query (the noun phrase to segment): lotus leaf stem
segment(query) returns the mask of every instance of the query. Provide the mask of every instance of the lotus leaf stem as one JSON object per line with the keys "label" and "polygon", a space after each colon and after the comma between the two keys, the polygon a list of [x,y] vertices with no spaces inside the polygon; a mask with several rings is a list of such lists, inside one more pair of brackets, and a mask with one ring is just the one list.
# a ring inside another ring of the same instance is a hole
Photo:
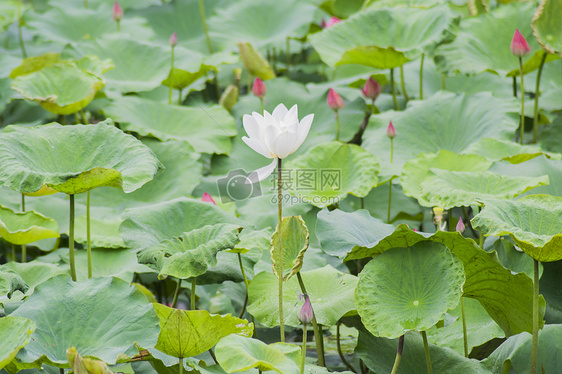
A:
{"label": "lotus leaf stem", "polygon": [[[238,318],[242,318],[246,309],[247,304],[248,302],[249,294],[248,289],[249,291],[249,282],[247,279],[244,268],[241,254],[237,252],[239,264],[246,288],[246,294],[242,310]],[[254,325],[254,335],[255,333],[255,322],[254,318],[250,313],[251,320]]]}
{"label": "lotus leaf stem", "polygon": [[468,349],[468,341],[467,332],[466,319],[465,310],[464,297],[461,296],[461,307],[462,319],[463,333],[464,351],[465,357],[469,358],[468,357],[469,354]]}
{"label": "lotus leaf stem", "polygon": [[[22,263],[26,263],[26,244],[24,244],[21,246],[22,254]],[[25,204],[25,196],[22,192],[21,197],[21,208],[22,212],[24,212],[26,211]],[[14,257],[15,259],[15,256]]]}
{"label": "lotus leaf stem", "polygon": [[533,143],[536,143],[538,140],[538,125],[539,109],[540,83],[542,72],[543,67],[546,59],[547,53],[543,51],[543,55],[539,66],[536,81],[535,91],[534,106],[533,131]]}
{"label": "lotus leaf stem", "polygon": [[390,71],[390,81],[392,97],[393,97],[394,110],[398,111],[398,105],[396,95],[395,85],[394,74],[394,68],[391,68]]}
{"label": "lotus leaf stem", "polygon": [[92,261],[91,238],[91,224],[90,205],[91,207],[90,200],[90,190],[88,190],[87,193],[86,215],[87,221],[87,251],[88,273],[88,279],[92,278]]}
{"label": "lotus leaf stem", "polygon": [[524,129],[524,87],[523,70],[523,66],[522,59],[523,58],[519,57],[520,72],[521,82],[521,111],[520,132],[520,145],[523,145]]}
{"label": "lotus leaf stem", "polygon": [[304,370],[305,366],[306,354],[307,334],[307,324],[303,322],[303,335],[301,352],[300,373],[303,374],[306,372]]}
{"label": "lotus leaf stem", "polygon": [[428,342],[426,333],[425,331],[421,331],[421,333],[423,340],[425,353],[426,359],[427,368],[428,374],[432,374],[432,368],[431,359],[430,355]]}
{"label": "lotus leaf stem", "polygon": [[278,201],[278,247],[277,272],[277,276],[279,281],[278,288],[279,312],[280,332],[280,336],[281,342],[285,342],[284,320],[283,311],[283,271],[282,230],[282,159],[278,157],[277,171],[278,169],[278,189],[277,193]]}
{"label": "lotus leaf stem", "polygon": [[79,112],[82,123],[82,124],[87,125],[88,123],[87,119],[86,118],[85,113],[83,109],[82,108]]}
{"label": "lotus leaf stem", "polygon": [[[407,102],[409,101],[409,97],[406,91],[404,76],[404,72],[403,65],[401,65],[400,68],[400,74],[401,88],[402,94],[404,98],[406,101]],[[373,100],[373,104],[374,106],[374,102]]]}
{"label": "lotus leaf stem", "polygon": [[290,52],[290,39],[288,36],[286,39],[286,76],[289,77],[290,73],[290,65],[291,61]]}
{"label": "lotus leaf stem", "polygon": [[73,281],[77,280],[75,263],[74,244],[74,232],[75,210],[75,198],[74,194],[70,194],[70,209],[69,232],[69,257],[71,277]]}
{"label": "lotus leaf stem", "polygon": [[512,78],[513,84],[513,95],[516,99],[517,97],[517,87],[516,76],[513,76],[513,80]]}
{"label": "lotus leaf stem", "polygon": [[183,374],[183,368],[184,370],[183,363],[183,359],[181,356],[179,359],[179,374]]}
{"label": "lotus leaf stem", "polygon": [[348,362],[343,354],[341,347],[340,338],[340,330],[341,320],[338,320],[338,321],[336,325],[336,336],[337,348],[338,354],[343,363],[354,373],[358,373],[357,372],[353,366]]}
{"label": "lotus leaf stem", "polygon": [[340,126],[339,111],[337,110],[335,112],[337,126],[336,135],[335,141],[339,141],[340,133]]}
{"label": "lotus leaf stem", "polygon": [[532,337],[531,366],[531,374],[536,374],[537,370],[538,343],[539,317],[539,261],[534,258],[534,272],[533,295],[533,314]]}
{"label": "lotus leaf stem", "polygon": [[399,337],[398,342],[397,351],[394,364],[392,369],[391,374],[396,374],[398,370],[402,355],[404,343],[405,336],[403,335]]}
{"label": "lotus leaf stem", "polygon": [[[323,337],[321,329],[321,325],[318,324],[316,318],[316,314],[314,313],[314,309],[312,305],[311,306],[313,313],[313,317],[312,321],[314,332],[319,365],[325,367],[325,362],[323,342]],[[297,272],[297,277],[302,293],[308,295],[300,272]]]}
{"label": "lotus leaf stem", "polygon": [[180,89],[178,89],[178,95],[179,93],[178,101],[178,105],[180,105],[181,107],[182,103],[182,90]]}
{"label": "lotus leaf stem", "polygon": [[176,307],[179,294],[180,293],[182,280],[180,279],[178,279],[178,281],[174,294],[172,302],[171,307],[174,308]]}
{"label": "lotus leaf stem", "polygon": [[192,280],[191,292],[190,301],[190,310],[196,310],[196,277],[193,277]]}
{"label": "lotus leaf stem", "polygon": [[441,75],[441,86],[442,90],[446,90],[445,77],[444,75]]}
{"label": "lotus leaf stem", "polygon": [[21,9],[21,5],[22,1],[21,0],[18,4],[17,10],[18,14],[18,33],[20,48],[22,52],[23,59],[27,58],[27,54],[25,48],[22,32],[22,24]]}
{"label": "lotus leaf stem", "polygon": [[423,52],[421,56],[419,79],[419,99],[422,100],[423,100],[423,68],[425,55]]}
{"label": "lotus leaf stem", "polygon": [[208,28],[205,15],[205,10],[203,0],[199,0],[199,8],[200,14],[202,21],[203,26],[207,44],[209,52],[210,53],[212,54],[213,52],[211,41],[208,30]]}

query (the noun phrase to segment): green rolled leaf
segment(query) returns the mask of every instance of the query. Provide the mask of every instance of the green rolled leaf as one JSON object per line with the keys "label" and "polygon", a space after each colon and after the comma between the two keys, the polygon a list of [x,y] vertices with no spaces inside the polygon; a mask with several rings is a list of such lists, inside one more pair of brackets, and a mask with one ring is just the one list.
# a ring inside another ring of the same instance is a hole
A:
{"label": "green rolled leaf", "polygon": [[240,58],[245,68],[251,75],[256,76],[262,79],[262,80],[266,80],[274,78],[275,74],[268,61],[264,59],[262,55],[249,43],[238,43]]}
{"label": "green rolled leaf", "polygon": [[562,57],[562,33],[560,29],[560,19],[562,19],[562,5],[560,1],[552,0],[543,0],[537,10],[531,23],[531,27],[534,35],[541,47],[549,53],[552,54],[556,54]]}
{"label": "green rolled leaf", "polygon": [[18,273],[18,272],[12,269],[8,266],[2,266],[0,269],[0,296],[6,296],[10,298],[15,291],[19,291],[25,294],[29,288],[27,284]]}
{"label": "green rolled leaf", "polygon": [[303,258],[309,243],[309,232],[305,222],[301,216],[283,217],[281,225],[282,241],[283,270],[279,266],[279,229],[278,227],[271,238],[271,251],[270,251],[274,274],[278,277],[280,273],[285,281],[300,271],[303,265]]}
{"label": "green rolled leaf", "polygon": [[14,79],[19,76],[29,74],[59,62],[61,57],[60,53],[46,53],[42,55],[25,58],[19,66],[12,70],[10,74],[10,78]]}
{"label": "green rolled leaf", "polygon": [[465,276],[462,262],[443,245],[425,240],[407,248],[392,248],[370,261],[361,271],[355,295],[357,310],[365,326],[373,335],[388,338],[397,338],[409,331],[424,331],[430,328],[443,318],[447,310],[456,308],[462,294]]}
{"label": "green rolled leaf", "polygon": [[[10,262],[2,266],[2,270],[10,270],[16,273],[21,280],[20,286],[16,288],[28,295],[34,292],[35,287],[41,284],[47,280],[58,275],[65,274],[69,274],[68,266],[64,268],[57,265],[34,260],[26,263]],[[6,275],[4,272],[2,278],[6,279]],[[4,287],[0,287],[0,289],[5,289]]]}
{"label": "green rolled leaf", "polygon": [[30,342],[30,336],[35,330],[35,325],[30,319],[19,317],[8,316],[0,319],[0,369],[4,368],[9,363],[13,360],[19,350]]}
{"label": "green rolled leaf", "polygon": [[473,227],[481,231],[488,236],[494,236],[509,235],[523,251],[536,260],[544,262],[557,261],[562,259],[562,223],[559,218],[562,213],[562,197],[538,194],[526,196],[517,200],[485,200],[484,209],[470,221]]}
{"label": "green rolled leaf", "polygon": [[29,211],[24,213],[17,213],[10,209],[0,205],[0,237],[10,243],[18,245],[27,244],[43,239],[50,238],[57,238],[60,236],[57,222],[53,219],[33,211]]}
{"label": "green rolled leaf", "polygon": [[159,329],[157,316],[152,306],[141,292],[126,282],[116,278],[94,278],[81,282],[73,282],[66,274],[49,279],[41,284],[11,316],[18,317],[27,317],[38,326],[31,336],[32,341],[18,353],[17,360],[27,363],[40,362],[59,367],[69,367],[66,351],[67,347],[74,347],[85,356],[97,358],[109,364],[115,364],[120,353],[132,352],[135,342],[144,347],[153,347],[156,343]]}
{"label": "green rolled leaf", "polygon": [[205,352],[210,349],[224,337],[233,334],[240,334],[247,337],[251,337],[253,333],[253,325],[248,325],[248,321],[228,315],[224,316],[216,315],[211,315],[207,310],[198,310],[188,311],[171,308],[161,304],[153,304],[159,319],[160,329],[160,333],[158,337],[158,342],[155,348],[166,354],[174,357],[183,358],[195,356]]}

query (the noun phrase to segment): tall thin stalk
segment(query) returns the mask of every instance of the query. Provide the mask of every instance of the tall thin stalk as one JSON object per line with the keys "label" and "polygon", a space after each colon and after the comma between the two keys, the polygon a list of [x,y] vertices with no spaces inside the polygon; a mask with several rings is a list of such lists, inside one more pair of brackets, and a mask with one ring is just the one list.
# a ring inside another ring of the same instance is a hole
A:
{"label": "tall thin stalk", "polygon": [[174,294],[172,302],[171,307],[174,308],[176,307],[178,298],[181,288],[182,279],[178,279],[178,281]]}
{"label": "tall thin stalk", "polygon": [[[404,72],[403,65],[401,65],[400,68],[400,74],[401,88],[402,94],[406,101],[407,102],[409,101],[409,97],[406,91],[405,84],[404,76]],[[374,99],[373,101],[373,106],[374,104]]]}
{"label": "tall thin stalk", "polygon": [[531,366],[531,374],[536,374],[537,370],[538,343],[539,317],[539,261],[535,259],[534,262],[534,273],[533,296],[533,314],[532,337]]}
{"label": "tall thin stalk", "polygon": [[27,58],[27,54],[26,52],[22,34],[22,26],[21,7],[22,2],[21,0],[18,4],[17,10],[18,14],[18,33],[20,48],[21,49],[23,58]]}
{"label": "tall thin stalk", "polygon": [[183,366],[183,357],[180,357],[179,360],[179,374],[183,374],[184,367]]}
{"label": "tall thin stalk", "polygon": [[392,96],[393,98],[394,110],[398,111],[398,105],[396,95],[395,85],[394,74],[394,70],[392,67],[390,70],[390,81]]}
{"label": "tall thin stalk", "polygon": [[442,90],[446,90],[445,77],[444,75],[441,75],[441,86]]}
{"label": "tall thin stalk", "polygon": [[90,205],[91,207],[90,200],[90,190],[88,190],[87,193],[87,208],[86,212],[87,224],[87,251],[88,273],[88,278],[92,278],[92,262],[91,239],[91,224]]}
{"label": "tall thin stalk", "polygon": [[300,363],[300,373],[303,374],[306,372],[304,370],[305,366],[306,353],[307,337],[307,324],[303,322],[303,334],[301,362]]}
{"label": "tall thin stalk", "polygon": [[84,5],[87,10],[88,8],[88,0],[84,0]]}
{"label": "tall thin stalk", "polygon": [[290,53],[290,39],[288,36],[286,39],[286,76],[289,77],[290,71],[291,56]]}
{"label": "tall thin stalk", "polygon": [[401,337],[400,335],[398,342],[397,351],[394,364],[392,369],[391,374],[396,374],[398,370],[402,355],[404,343],[404,339],[405,337],[403,334]]}
{"label": "tall thin stalk", "polygon": [[[390,223],[391,206],[392,194],[392,176],[391,179],[389,181],[389,195],[388,200],[389,200],[388,204],[387,219],[387,223]],[[390,138],[391,145],[390,154],[390,162],[392,165],[393,161],[393,138]]]}
{"label": "tall thin stalk", "polygon": [[74,194],[70,194],[70,209],[69,232],[69,257],[71,277],[73,281],[77,280],[75,263],[74,244],[74,238],[75,204],[75,198]]}
{"label": "tall thin stalk", "polygon": [[[312,321],[314,332],[319,365],[325,367],[325,362],[323,342],[323,336],[319,325],[317,322],[316,317],[313,306],[311,305],[313,312],[313,317]],[[300,287],[303,294],[308,295],[300,272],[297,272],[297,278]]]}
{"label": "tall thin stalk", "polygon": [[202,21],[207,44],[209,52],[209,53],[213,53],[213,51],[210,37],[208,32],[208,28],[205,15],[205,10],[203,0],[199,0],[199,8],[200,14]]}
{"label": "tall thin stalk", "polygon": [[280,336],[281,342],[285,342],[284,320],[283,313],[283,262],[282,239],[282,159],[278,157],[278,162],[277,166],[278,172],[278,189],[277,193],[278,201],[278,257],[278,274],[277,274],[279,282],[278,285],[279,312],[280,330]]}
{"label": "tall thin stalk", "polygon": [[425,353],[426,359],[427,368],[428,374],[432,374],[432,368],[431,359],[430,355],[428,342],[426,333],[425,331],[421,331],[421,333],[423,340]]}
{"label": "tall thin stalk", "polygon": [[422,53],[421,57],[419,81],[419,99],[422,100],[423,100],[423,71],[424,59],[425,55],[426,54]]}
{"label": "tall thin stalk", "polygon": [[520,139],[520,145],[523,145],[524,129],[524,87],[523,70],[522,57],[519,57],[520,70],[521,84],[521,108]]}
{"label": "tall thin stalk", "polygon": [[336,137],[335,140],[338,141],[339,141],[340,133],[340,126],[339,111],[337,110],[335,110],[336,121],[337,125]]}
{"label": "tall thin stalk", "polygon": [[[237,253],[239,264],[244,281],[246,288],[246,295],[243,308],[239,317],[242,318],[243,315],[248,301],[249,293],[249,282],[247,279],[244,268],[241,254]],[[250,313],[251,320],[255,327],[255,323],[254,318]]]}
{"label": "tall thin stalk", "polygon": [[517,87],[516,76],[514,76],[512,77],[513,83],[513,95],[516,99],[517,97]]}
{"label": "tall thin stalk", "polygon": [[338,355],[342,361],[347,367],[349,369],[354,373],[357,373],[355,369],[346,359],[343,353],[341,348],[340,337],[340,330],[341,320],[338,320],[337,324],[336,325],[336,338]]}
{"label": "tall thin stalk", "polygon": [[[170,77],[171,77],[173,72],[174,66],[174,55],[175,45],[172,45],[171,48],[171,60]],[[171,106],[172,102],[172,98],[173,88],[171,84],[169,87],[169,103]]]}
{"label": "tall thin stalk", "polygon": [[543,67],[546,59],[547,53],[543,51],[543,55],[538,70],[538,74],[537,74],[535,90],[534,107],[533,130],[533,143],[536,143],[538,140],[538,129],[539,99],[540,93],[539,91],[540,87],[540,83],[542,72]]}
{"label": "tall thin stalk", "polygon": [[191,290],[190,303],[190,310],[196,310],[196,277],[193,277],[192,280]]}
{"label": "tall thin stalk", "polygon": [[[24,244],[21,246],[22,254],[22,263],[26,263],[26,244]],[[25,196],[22,192],[21,195],[21,210],[23,214],[26,210],[25,205]],[[15,260],[15,257],[14,258]]]}
{"label": "tall thin stalk", "polygon": [[464,297],[462,295],[461,298],[461,309],[462,317],[463,335],[464,351],[465,357],[469,358],[468,357],[469,354],[468,349],[468,344],[467,329],[465,311]]}

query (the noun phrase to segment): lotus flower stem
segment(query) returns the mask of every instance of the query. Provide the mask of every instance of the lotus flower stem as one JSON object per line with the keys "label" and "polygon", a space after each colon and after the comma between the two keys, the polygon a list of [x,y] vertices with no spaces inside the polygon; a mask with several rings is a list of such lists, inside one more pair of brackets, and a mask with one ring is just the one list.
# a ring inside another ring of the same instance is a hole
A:
{"label": "lotus flower stem", "polygon": [[425,353],[426,359],[427,368],[428,374],[432,374],[432,368],[431,359],[430,355],[428,342],[426,333],[425,331],[421,331],[421,333],[423,340]]}
{"label": "lotus flower stem", "polygon": [[338,320],[337,324],[336,325],[336,338],[338,355],[342,361],[352,372],[357,373],[355,369],[346,359],[341,349],[340,336],[340,330],[341,320]]}
{"label": "lotus flower stem", "polygon": [[88,8],[88,0],[84,0],[84,5],[87,10]]}
{"label": "lotus flower stem", "polygon": [[461,309],[462,317],[463,335],[464,349],[465,357],[469,358],[468,357],[469,354],[468,349],[468,339],[467,334],[466,317],[465,312],[464,297],[461,296]]}
{"label": "lotus flower stem", "polygon": [[338,141],[339,141],[340,133],[340,125],[339,112],[337,109],[335,112],[337,127],[335,140]]}
{"label": "lotus flower stem", "polygon": [[[170,75],[171,77],[173,72],[174,66],[174,54],[175,46],[172,45],[171,48],[171,62]],[[171,106],[172,102],[172,95],[173,89],[172,85],[170,85],[169,90],[169,103]]]}
{"label": "lotus flower stem", "polygon": [[[404,76],[404,72],[403,65],[401,65],[400,68],[400,74],[401,88],[402,94],[406,101],[407,102],[409,101],[409,97],[406,91],[405,84]],[[374,102],[373,100],[373,104],[374,106]]]}
{"label": "lotus flower stem", "polygon": [[536,80],[534,106],[533,132],[533,143],[536,143],[538,140],[538,127],[539,99],[540,93],[539,91],[540,87],[540,83],[542,72],[543,67],[546,59],[547,54],[543,50],[543,56],[540,63]]}
{"label": "lotus flower stem", "polygon": [[524,87],[523,70],[522,57],[519,57],[520,72],[521,82],[521,113],[520,134],[520,145],[523,145],[524,129]]}
{"label": "lotus flower stem", "polygon": [[70,267],[71,277],[73,281],[77,280],[75,264],[74,243],[74,232],[75,210],[75,198],[74,194],[69,194],[70,202],[70,209],[69,232],[69,255]]}
{"label": "lotus flower stem", "polygon": [[[24,244],[21,246],[22,254],[22,263],[26,263],[26,244]],[[21,194],[21,208],[22,212],[24,212],[26,211],[25,204],[25,196],[22,192]],[[14,254],[14,258],[15,260],[15,256]]]}
{"label": "lotus flower stem", "polygon": [[405,336],[403,335],[399,337],[397,351],[395,361],[392,369],[391,374],[396,374],[398,370],[402,355],[404,343],[404,340]]}
{"label": "lotus flower stem", "polygon": [[517,97],[517,87],[516,76],[513,76],[513,95],[516,99]]}
{"label": "lotus flower stem", "polygon": [[[392,165],[393,161],[393,140],[396,135],[392,122],[390,122],[389,127],[387,131],[387,135],[389,136],[390,142],[390,162]],[[392,178],[393,180],[392,176],[389,181],[389,195],[388,200],[389,200],[388,204],[387,219],[387,223],[390,223],[391,206],[392,192]]]}
{"label": "lotus flower stem", "polygon": [[172,302],[171,307],[174,308],[176,307],[178,298],[181,288],[182,279],[178,279],[177,287],[176,287],[173,298]]}
{"label": "lotus flower stem", "polygon": [[207,44],[209,52],[210,53],[212,54],[213,52],[211,41],[208,31],[207,22],[206,24],[205,10],[203,0],[199,0],[199,9],[201,17]]}
{"label": "lotus flower stem", "polygon": [[91,239],[91,230],[90,207],[90,190],[88,190],[87,193],[86,217],[87,221],[87,250],[88,272],[88,279],[92,278],[92,262]]}
{"label": "lotus flower stem", "polygon": [[398,105],[397,101],[395,87],[394,74],[394,70],[392,67],[390,70],[390,81],[392,96],[393,98],[394,110],[398,111]]}
{"label": "lotus flower stem", "polygon": [[22,52],[23,59],[27,58],[27,54],[25,48],[22,33],[22,26],[21,9],[21,5],[22,1],[21,0],[18,4],[18,32],[20,48]]}
{"label": "lotus flower stem", "polygon": [[441,75],[441,82],[442,90],[446,90],[445,80],[445,76],[443,75]]}
{"label": "lotus flower stem", "polygon": [[[246,276],[243,264],[242,257],[240,253],[237,253],[238,257],[239,264],[246,288],[246,295],[243,307],[239,317],[242,318],[246,308],[248,300],[248,291],[249,283]],[[255,325],[254,317],[250,314],[252,323]],[[255,333],[255,328],[254,331]]]}
{"label": "lotus flower stem", "polygon": [[305,365],[306,355],[307,335],[307,324],[303,322],[303,330],[302,349],[301,347],[302,352],[300,366],[300,373],[303,374],[306,372],[304,371]]}
{"label": "lotus flower stem", "polygon": [[533,314],[532,337],[531,366],[531,374],[536,374],[537,368],[538,342],[539,318],[539,261],[535,259],[534,262],[534,272],[533,295]]}
{"label": "lotus flower stem", "polygon": [[120,29],[120,20],[118,20],[116,21],[117,25],[117,30],[119,33]]}
{"label": "lotus flower stem", "polygon": [[[317,322],[313,307],[311,305],[313,312],[313,317],[312,322],[314,331],[318,360],[319,365],[325,367],[324,349],[323,344],[323,336],[318,323]],[[300,272],[297,272],[297,277],[302,293],[308,295]]]}
{"label": "lotus flower stem", "polygon": [[193,277],[192,280],[191,292],[190,301],[190,310],[196,310],[196,277]]}
{"label": "lotus flower stem", "polygon": [[278,274],[277,274],[279,282],[278,290],[279,308],[280,334],[281,342],[285,342],[284,322],[283,309],[283,261],[282,238],[282,159],[278,158],[277,166],[278,174],[278,189],[277,193],[278,201],[278,239],[279,241],[278,246],[279,250],[278,257]]}
{"label": "lotus flower stem", "polygon": [[423,100],[423,71],[424,59],[425,55],[426,54],[422,53],[421,58],[420,69],[419,88],[419,99],[422,100]]}
{"label": "lotus flower stem", "polygon": [[387,220],[388,225],[390,222],[391,208],[392,190],[392,177],[389,181],[389,192],[388,201]]}
{"label": "lotus flower stem", "polygon": [[263,114],[264,110],[264,99],[262,98],[260,98],[261,110],[260,114],[264,115]]}

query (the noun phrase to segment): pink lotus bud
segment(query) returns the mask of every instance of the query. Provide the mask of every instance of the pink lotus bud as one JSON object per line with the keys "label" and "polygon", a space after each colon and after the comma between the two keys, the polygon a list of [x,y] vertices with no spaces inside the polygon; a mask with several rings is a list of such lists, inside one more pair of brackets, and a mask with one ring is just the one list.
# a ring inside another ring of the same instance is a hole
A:
{"label": "pink lotus bud", "polygon": [[301,323],[306,324],[310,323],[313,319],[313,313],[312,306],[309,299],[308,295],[305,294],[300,297],[304,297],[305,301],[298,315],[298,319]]}
{"label": "pink lotus bud", "polygon": [[172,47],[175,47],[177,44],[177,32],[174,32],[171,36],[169,42]]}
{"label": "pink lotus bud", "polygon": [[463,222],[461,217],[459,217],[459,220],[456,226],[456,231],[460,232],[462,234],[465,230],[465,226]]}
{"label": "pink lotus bud", "polygon": [[338,95],[336,91],[334,89],[330,88],[327,99],[327,103],[330,108],[335,111],[337,111],[344,108],[346,106],[345,105],[340,95]]}
{"label": "pink lotus bud", "polygon": [[390,120],[387,130],[387,136],[391,139],[395,138],[396,136],[396,131],[391,121]]}
{"label": "pink lotus bud", "polygon": [[258,77],[257,76],[253,84],[252,91],[255,96],[261,99],[265,96],[266,92],[266,87],[263,81]]}
{"label": "pink lotus bud", "polygon": [[114,21],[120,21],[123,17],[123,11],[117,1],[114,4],[113,10],[113,14],[112,16]]}
{"label": "pink lotus bud", "polygon": [[530,53],[531,49],[526,40],[523,36],[519,31],[517,28],[511,42],[511,53],[517,57],[521,57],[525,56]]}
{"label": "pink lotus bud", "polygon": [[334,24],[339,23],[342,21],[336,17],[331,17],[326,24],[326,26],[324,27],[328,28],[332,27]]}
{"label": "pink lotus bud", "polygon": [[365,97],[374,101],[380,95],[381,91],[381,87],[379,83],[371,77],[369,77],[364,86],[362,89],[362,92]]}
{"label": "pink lotus bud", "polygon": [[210,202],[216,205],[216,203],[212,197],[211,196],[211,195],[206,192],[205,192],[202,197],[202,201],[206,202]]}

